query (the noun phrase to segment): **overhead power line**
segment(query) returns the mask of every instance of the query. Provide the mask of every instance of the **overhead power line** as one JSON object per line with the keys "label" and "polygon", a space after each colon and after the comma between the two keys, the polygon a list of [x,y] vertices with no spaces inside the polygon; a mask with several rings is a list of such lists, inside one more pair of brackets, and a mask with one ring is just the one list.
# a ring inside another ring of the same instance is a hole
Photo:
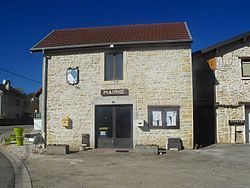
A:
{"label": "overhead power line", "polygon": [[1,68],[0,66],[0,70],[11,74],[21,78],[28,81],[39,84],[43,84],[41,82],[37,81],[22,75],[11,71],[4,68]]}

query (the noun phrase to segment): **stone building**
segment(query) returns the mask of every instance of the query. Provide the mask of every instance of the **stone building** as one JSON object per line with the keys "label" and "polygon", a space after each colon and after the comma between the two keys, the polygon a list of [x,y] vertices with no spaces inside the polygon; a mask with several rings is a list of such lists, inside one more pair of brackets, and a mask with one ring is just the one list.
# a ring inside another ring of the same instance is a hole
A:
{"label": "stone building", "polygon": [[194,120],[195,136],[195,140],[196,144],[227,143],[245,143],[250,141],[249,121],[250,109],[250,97],[249,93],[250,89],[250,33],[248,32],[220,43],[194,53],[193,55],[194,101],[194,112],[195,116]]}
{"label": "stone building", "polygon": [[10,81],[8,80],[3,80],[4,84],[0,84],[0,125],[19,124],[26,123],[30,124],[32,119],[31,108],[31,103],[28,99],[27,95],[12,87]]}
{"label": "stone building", "polygon": [[43,87],[44,107],[43,119],[47,144],[69,144],[71,149],[78,149],[81,143],[83,134],[90,134],[90,146],[96,148],[100,147],[131,148],[138,144],[155,144],[165,148],[168,138],[173,137],[181,138],[185,148],[193,148],[193,112],[191,48],[192,38],[186,23],[163,23],[161,24],[152,24],[72,29],[54,30],[31,49],[31,52],[42,52],[44,56],[43,65]]}

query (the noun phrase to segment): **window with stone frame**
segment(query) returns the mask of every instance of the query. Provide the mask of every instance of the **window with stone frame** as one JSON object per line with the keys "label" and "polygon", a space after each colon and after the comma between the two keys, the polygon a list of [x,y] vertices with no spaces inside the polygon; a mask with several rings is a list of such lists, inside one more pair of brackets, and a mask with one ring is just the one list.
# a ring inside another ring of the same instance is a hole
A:
{"label": "window with stone frame", "polygon": [[123,53],[109,53],[105,54],[105,75],[104,77],[105,81],[114,80],[123,80]]}
{"label": "window with stone frame", "polygon": [[242,59],[241,64],[242,62],[242,77],[250,77],[250,58],[248,59]]}
{"label": "window with stone frame", "polygon": [[180,106],[148,106],[148,119],[149,125],[151,128],[166,129],[179,129],[180,127],[180,121],[179,112]]}

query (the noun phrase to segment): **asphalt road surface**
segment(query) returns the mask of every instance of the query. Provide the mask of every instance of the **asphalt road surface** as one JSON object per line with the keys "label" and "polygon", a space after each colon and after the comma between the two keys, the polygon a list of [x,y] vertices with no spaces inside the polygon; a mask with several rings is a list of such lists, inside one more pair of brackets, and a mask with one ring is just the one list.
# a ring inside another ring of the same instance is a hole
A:
{"label": "asphalt road surface", "polygon": [[14,188],[15,186],[14,173],[14,169],[11,163],[8,158],[6,158],[0,151],[0,187],[7,188]]}
{"label": "asphalt road surface", "polygon": [[[1,149],[0,151],[0,187],[7,188],[14,188],[15,186],[15,180],[14,169],[11,163],[7,157],[2,153],[1,154]],[[14,127],[17,127],[17,126],[0,126],[0,134],[2,134],[8,131],[13,130]],[[18,125],[18,128],[19,127],[30,128],[33,126],[29,125]]]}

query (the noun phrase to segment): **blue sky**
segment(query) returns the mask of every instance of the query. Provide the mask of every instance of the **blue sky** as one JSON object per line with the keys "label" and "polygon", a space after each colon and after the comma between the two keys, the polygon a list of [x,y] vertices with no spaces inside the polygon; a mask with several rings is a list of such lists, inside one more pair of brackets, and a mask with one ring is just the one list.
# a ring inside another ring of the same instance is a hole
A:
{"label": "blue sky", "polygon": [[0,82],[4,79],[9,79],[14,87],[23,88],[27,93],[36,91],[40,86],[40,84],[22,78],[1,69],[6,69],[39,82],[41,82],[41,66],[42,58],[41,54],[30,54],[28,50],[46,35],[54,29],[88,27],[99,26],[133,24],[170,22],[183,21],[187,22],[194,40],[192,47],[194,51],[208,46],[250,30],[250,18],[249,14],[250,0],[219,0],[208,0],[204,1],[198,0],[137,0],[128,0],[124,1],[114,0],[73,0],[69,1],[59,0],[45,0],[41,1],[19,0],[13,1],[2,1],[0,5],[0,54],[1,58],[0,63]]}

